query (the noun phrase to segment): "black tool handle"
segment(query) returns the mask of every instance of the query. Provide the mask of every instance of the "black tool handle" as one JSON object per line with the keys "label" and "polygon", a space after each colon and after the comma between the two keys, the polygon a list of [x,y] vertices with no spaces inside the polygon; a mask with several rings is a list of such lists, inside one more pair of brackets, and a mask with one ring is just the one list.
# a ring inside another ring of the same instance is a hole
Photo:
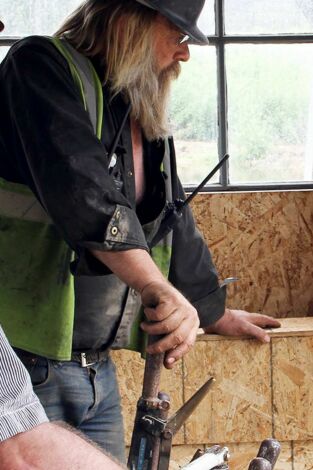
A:
{"label": "black tool handle", "polygon": [[150,243],[150,249],[154,246],[166,236],[174,227],[177,223],[181,217],[184,209],[193,199],[205,185],[225,163],[228,159],[230,155],[226,154],[213,169],[207,176],[189,196],[185,200],[177,199],[172,203],[169,203],[164,215],[158,231]]}
{"label": "black tool handle", "polygon": [[189,204],[193,199],[201,190],[205,185],[215,174],[224,164],[229,158],[229,154],[225,154],[224,156],[219,162],[207,176],[197,187],[186,199],[184,202],[183,207]]}
{"label": "black tool handle", "polygon": [[278,459],[280,453],[281,447],[280,443],[276,440],[271,438],[268,438],[262,442],[258,453],[257,456],[265,459],[269,461],[271,465],[271,468],[274,469],[274,467]]}

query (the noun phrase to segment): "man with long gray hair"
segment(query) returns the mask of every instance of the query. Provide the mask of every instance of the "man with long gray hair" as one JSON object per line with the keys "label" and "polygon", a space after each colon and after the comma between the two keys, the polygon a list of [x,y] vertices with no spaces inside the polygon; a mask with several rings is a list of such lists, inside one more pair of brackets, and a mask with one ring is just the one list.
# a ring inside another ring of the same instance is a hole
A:
{"label": "man with long gray hair", "polygon": [[[221,287],[206,244],[196,228],[190,209],[186,209],[174,229],[154,245],[167,203],[185,196],[176,173],[174,146],[168,121],[167,106],[171,82],[180,74],[180,63],[189,60],[189,42],[206,45],[209,41],[196,25],[205,0],[87,0],[68,19],[53,38],[33,37],[24,39],[13,46],[0,68],[1,102],[0,118],[3,131],[0,142],[1,216],[0,250],[4,268],[0,274],[2,309],[0,319],[16,352],[30,372],[34,388],[51,420],[64,420],[75,426],[122,461],[125,455],[119,397],[114,368],[109,355],[110,348],[138,348],[143,333],[162,336],[157,342],[147,347],[149,353],[165,352],[164,366],[170,368],[193,346],[199,325],[206,331],[224,334],[249,334],[265,342],[270,340],[261,326],[277,326],[278,322],[266,316],[225,309],[225,287]],[[140,315],[140,304],[144,305],[145,321]]]}

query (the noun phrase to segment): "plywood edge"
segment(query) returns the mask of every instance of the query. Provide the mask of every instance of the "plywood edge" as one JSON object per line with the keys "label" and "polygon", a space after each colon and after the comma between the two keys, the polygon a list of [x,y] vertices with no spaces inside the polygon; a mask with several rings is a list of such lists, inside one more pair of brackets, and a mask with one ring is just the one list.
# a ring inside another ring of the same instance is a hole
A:
{"label": "plywood edge", "polygon": [[[269,336],[274,338],[278,337],[282,337],[313,336],[313,317],[301,317],[297,318],[278,318],[282,326],[274,329],[270,328],[264,329],[268,332]],[[251,339],[246,336],[225,336],[213,334],[204,334],[203,330],[199,329],[197,341],[213,341],[230,340],[234,340]]]}

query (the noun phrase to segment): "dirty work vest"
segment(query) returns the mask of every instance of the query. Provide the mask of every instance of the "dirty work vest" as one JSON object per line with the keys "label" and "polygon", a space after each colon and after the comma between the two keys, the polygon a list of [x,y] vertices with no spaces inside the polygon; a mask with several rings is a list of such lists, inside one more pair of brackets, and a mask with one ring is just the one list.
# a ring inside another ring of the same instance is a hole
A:
{"label": "dirty work vest", "polygon": [[[44,356],[59,360],[69,360],[71,356],[74,318],[74,278],[70,273],[69,266],[74,254],[61,237],[44,209],[27,186],[8,182],[0,177],[0,321],[12,345]],[[52,42],[67,60],[75,85],[79,89],[84,106],[89,115],[96,135],[100,139],[102,130],[103,108],[102,85],[90,61],[64,41],[53,37]],[[141,350],[143,336],[138,327],[143,313],[138,308],[138,299],[133,290],[125,287],[125,305],[120,320],[120,324],[113,347]],[[171,233],[152,250],[151,255],[164,274],[168,274],[171,252]],[[166,144],[164,163],[164,170],[170,176],[169,150]],[[170,177],[167,179],[166,200],[172,201]],[[105,323],[105,310],[103,316]]]}

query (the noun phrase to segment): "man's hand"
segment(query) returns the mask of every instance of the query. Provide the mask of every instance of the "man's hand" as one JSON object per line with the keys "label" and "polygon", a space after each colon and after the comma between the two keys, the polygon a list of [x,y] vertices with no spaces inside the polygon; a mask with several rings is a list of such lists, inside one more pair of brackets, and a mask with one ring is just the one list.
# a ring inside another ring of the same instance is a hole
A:
{"label": "man's hand", "polygon": [[203,328],[206,333],[215,333],[220,335],[233,336],[250,336],[255,338],[264,343],[270,342],[270,336],[261,328],[276,328],[280,326],[280,322],[272,317],[256,313],[251,313],[241,310],[232,310],[226,308],[223,316],[213,324],[205,328]]}
{"label": "man's hand", "polygon": [[189,351],[195,342],[199,324],[199,320],[196,309],[189,303],[187,299],[166,280],[146,250],[135,249],[121,252],[108,252],[92,251],[93,255],[111,269],[121,280],[140,293],[142,302],[148,322],[142,322],[141,328],[150,335],[160,335],[164,337],[148,347],[147,352],[153,354],[165,352],[164,366],[169,369],[173,367],[176,361]]}
{"label": "man's hand", "polygon": [[194,344],[199,326],[199,318],[196,310],[187,300],[183,295],[167,282],[151,282],[141,291],[142,303],[145,307],[144,312],[149,322],[144,322],[140,325],[144,331],[150,335],[164,335],[163,338],[148,346],[147,353],[154,354],[165,352],[165,357],[164,364],[166,368],[171,369],[177,360],[187,353]]}

